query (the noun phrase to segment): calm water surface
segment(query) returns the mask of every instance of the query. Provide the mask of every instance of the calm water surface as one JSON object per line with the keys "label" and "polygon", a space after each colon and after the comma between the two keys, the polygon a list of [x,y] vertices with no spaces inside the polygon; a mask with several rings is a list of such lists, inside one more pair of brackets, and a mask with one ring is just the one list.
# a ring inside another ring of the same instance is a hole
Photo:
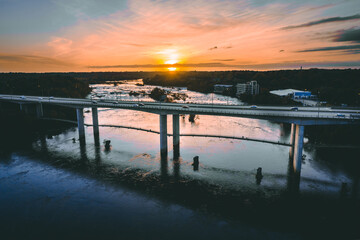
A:
{"label": "calm water surface", "polygon": [[[233,239],[293,239],[309,237],[309,232],[295,227],[277,226],[275,221],[261,221],[256,214],[265,219],[271,204],[281,202],[307,202],[299,209],[312,212],[311,201],[322,202],[335,202],[331,207],[341,207],[344,201],[351,201],[358,205],[359,176],[358,165],[354,162],[358,157],[359,152],[354,150],[321,150],[305,148],[300,183],[293,185],[289,171],[288,147],[277,145],[239,140],[213,138],[181,137],[180,159],[173,159],[172,138],[168,138],[168,159],[161,159],[159,153],[159,134],[121,128],[100,127],[100,140],[111,139],[111,150],[106,150],[103,144],[99,148],[95,147],[91,126],[86,128],[86,144],[71,140],[78,137],[77,128],[71,128],[56,134],[47,133],[25,146],[19,146],[13,151],[5,151],[0,157],[0,223],[7,236],[22,237],[56,236],[60,237],[77,236],[97,237],[124,236],[141,239],[150,238],[167,239],[171,238],[216,239],[220,238]],[[262,120],[213,116],[197,116],[194,122],[190,122],[187,115],[180,118],[180,133],[209,134],[266,139],[272,141],[289,142],[289,126]],[[145,112],[117,109],[99,109],[99,123],[142,128],[159,131],[159,116]],[[123,84],[95,84],[90,98],[147,101],[154,101],[146,96],[132,97],[127,94],[131,91],[150,92],[155,86],[138,86],[139,81],[129,81]],[[199,103],[242,104],[239,100],[224,96],[192,92],[182,88],[164,88],[173,92],[185,93],[190,97],[185,101]],[[354,237],[357,232],[351,224],[339,227],[338,233],[345,229]],[[200,156],[200,171],[193,171],[192,160],[194,156]],[[260,183],[256,181],[255,174],[258,167],[262,167],[263,177]],[[92,111],[85,111],[85,123],[92,123]],[[172,118],[168,115],[168,133],[172,132]],[[316,217],[321,221],[328,216],[320,212]],[[280,213],[286,215],[289,209],[278,208]],[[296,199],[287,197],[295,190]],[[355,214],[358,209],[351,208]],[[309,212],[309,218],[314,218]]]}

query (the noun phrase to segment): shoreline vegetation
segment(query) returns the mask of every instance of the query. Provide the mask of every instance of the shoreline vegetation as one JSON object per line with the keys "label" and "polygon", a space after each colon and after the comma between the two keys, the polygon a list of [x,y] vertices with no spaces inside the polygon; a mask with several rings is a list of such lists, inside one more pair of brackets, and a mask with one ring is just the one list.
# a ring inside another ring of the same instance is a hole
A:
{"label": "shoreline vegetation", "polygon": [[[0,94],[30,95],[37,96],[71,97],[74,98],[84,98],[92,91],[88,82],[76,79],[74,77],[54,74],[0,74]],[[0,102],[0,109],[1,116],[0,121],[0,130],[6,138],[0,138],[0,144],[9,145],[12,141],[20,143],[26,141],[26,139],[34,139],[39,132],[48,131],[52,132],[61,129],[67,128],[73,124],[57,123],[49,123],[49,121],[39,120],[35,118],[36,107],[32,105],[26,106],[27,113],[20,111],[19,105],[5,102]],[[54,106],[43,104],[44,117],[49,118],[59,118],[72,120],[76,120],[76,113],[75,109],[58,106]]]}

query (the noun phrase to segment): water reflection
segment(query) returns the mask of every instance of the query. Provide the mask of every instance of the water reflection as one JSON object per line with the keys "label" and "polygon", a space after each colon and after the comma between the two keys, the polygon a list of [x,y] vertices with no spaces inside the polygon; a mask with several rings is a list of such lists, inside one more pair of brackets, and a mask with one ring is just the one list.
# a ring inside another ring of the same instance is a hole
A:
{"label": "water reflection", "polygon": [[260,166],[257,170],[256,177],[255,176],[256,180],[256,184],[259,185],[261,184],[261,181],[263,177],[262,173],[262,169]]}
{"label": "water reflection", "polygon": [[168,157],[167,153],[161,153],[160,156],[161,156],[160,161],[160,172],[162,180],[167,180],[168,178]]}
{"label": "water reflection", "polygon": [[180,177],[180,171],[181,159],[179,156],[178,158],[174,158],[173,161],[173,171],[174,181],[177,182],[179,181]]}
{"label": "water reflection", "polygon": [[40,138],[41,148],[41,152],[45,153],[46,154],[48,153],[48,149],[46,139],[44,135],[41,135]]}
{"label": "water reflection", "polygon": [[88,159],[86,149],[86,142],[84,138],[80,138],[79,141],[80,149],[80,153],[81,159],[83,162],[88,161]]}
{"label": "water reflection", "polygon": [[293,159],[291,159],[288,161],[287,180],[287,191],[290,195],[295,196],[296,196],[299,194],[300,184],[300,172],[296,171],[295,170],[293,164]]}
{"label": "water reflection", "polygon": [[357,199],[358,197],[359,186],[359,182],[360,178],[359,175],[357,175],[353,177],[353,179],[352,190],[351,195],[353,199]]}
{"label": "water reflection", "polygon": [[[186,159],[181,159],[178,153],[172,160],[173,176],[169,175],[168,156],[160,155],[157,147],[157,154],[147,154],[144,147],[136,146],[136,151],[144,152],[139,155],[123,155],[128,147],[121,144],[114,144],[113,150],[103,157],[101,147],[90,141],[86,143],[79,141],[73,144],[69,135],[63,134],[48,140],[43,136],[38,141],[38,147],[34,146],[33,158],[40,159],[45,163],[77,173],[86,178],[94,178],[101,181],[136,190],[143,194],[159,197],[163,200],[168,200],[194,208],[225,215],[248,218],[252,216],[251,209],[256,208],[259,219],[266,217],[268,213],[262,213],[262,209],[268,209],[266,203],[279,202],[273,210],[266,210],[273,214],[277,211],[287,212],[293,203],[299,200],[300,184],[300,176],[295,173],[290,160],[287,165],[287,170],[280,174],[268,173],[268,168],[261,164],[256,163],[258,167],[250,171],[211,166],[205,156],[201,153],[201,171],[194,173],[191,164],[196,159],[200,162],[193,152],[189,153],[186,149],[182,153]],[[305,177],[302,181],[304,185],[317,185],[321,188],[327,188],[336,187],[336,193],[341,195],[343,199],[348,199],[350,195],[357,196],[358,181],[341,187],[338,183],[330,182],[321,182]],[[68,156],[62,145],[68,148],[72,146],[77,154]],[[283,191],[287,192],[286,196],[291,196],[292,201],[287,198],[277,200]],[[267,170],[264,178],[262,169]],[[71,185],[72,179],[66,181]],[[222,158],[220,164],[225,163]],[[229,178],[229,185],[225,182]],[[312,205],[305,208],[312,209]],[[137,165],[136,160],[141,160]],[[76,135],[76,131],[71,134]],[[92,136],[87,136],[89,140]],[[282,161],[288,159],[284,157]],[[246,162],[241,162],[245,166]],[[285,202],[285,207],[281,206]],[[116,142],[115,137],[112,141]],[[285,184],[281,185],[282,180]],[[256,175],[256,181],[253,180]]]}
{"label": "water reflection", "polygon": [[[307,193],[316,194],[322,192],[335,195],[337,201],[340,195],[343,199],[358,199],[359,175],[355,164],[344,162],[339,163],[339,159],[356,158],[357,154],[337,156],[331,153],[327,155],[307,149],[307,159],[303,165],[300,188],[300,176],[294,172],[292,161],[288,161],[288,147],[232,140],[193,138],[181,137],[181,158],[180,147],[173,149],[172,168],[173,182],[169,172],[168,155],[159,154],[159,135],[124,129],[101,128],[103,138],[111,139],[113,147],[106,150],[106,146],[100,146],[100,140],[98,136],[93,140],[92,130],[86,130],[87,143],[80,141],[71,142],[71,138],[77,136],[76,132],[64,132],[49,140],[42,136],[32,152],[24,153],[36,161],[40,159],[47,165],[52,165],[67,172],[74,172],[82,178],[94,179],[120,187],[135,190],[146,196],[155,196],[165,200],[224,216],[230,216],[236,219],[243,218],[247,220],[253,216],[254,211],[259,215],[258,219],[269,217],[269,222],[273,222],[273,216],[283,213],[282,202],[274,207],[270,204],[283,197],[283,191],[294,198],[290,200],[298,200],[301,189],[301,198]],[[211,134],[258,137],[284,142],[289,139],[289,126],[258,120],[210,116],[203,116],[195,120],[196,126],[190,123],[185,115],[181,120],[181,133],[194,133],[205,132]],[[131,125],[159,131],[158,115],[127,110],[98,111],[102,123]],[[309,200],[308,205],[302,205],[304,214],[318,209]],[[196,155],[201,155],[201,171],[194,172],[199,167],[199,157],[197,167],[192,164]],[[74,179],[65,177],[62,181],[71,186]],[[122,197],[116,196],[112,199],[115,203]],[[290,205],[295,205],[286,198],[284,202]],[[92,118],[86,112],[86,121]],[[266,173],[259,171],[259,165]],[[298,211],[291,208],[287,212]],[[171,123],[169,123],[169,132],[171,132]],[[167,208],[166,203],[160,207]],[[321,207],[322,202],[316,206]]]}

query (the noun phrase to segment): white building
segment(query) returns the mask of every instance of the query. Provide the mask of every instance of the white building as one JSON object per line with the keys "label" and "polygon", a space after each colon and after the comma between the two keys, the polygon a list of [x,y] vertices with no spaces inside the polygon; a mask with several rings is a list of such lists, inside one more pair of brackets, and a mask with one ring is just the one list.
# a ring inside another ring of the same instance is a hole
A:
{"label": "white building", "polygon": [[313,98],[313,97],[309,91],[304,91],[293,89],[284,89],[282,90],[276,90],[270,91],[270,93],[278,96],[285,97],[283,96],[288,96],[294,99],[308,99]]}
{"label": "white building", "polygon": [[259,94],[260,87],[258,83],[256,83],[258,82],[253,80],[253,81],[247,83],[241,84],[240,83],[236,85],[237,90],[236,95],[239,96],[242,94],[256,95]]}
{"label": "white building", "polygon": [[318,101],[314,100],[312,100],[318,96],[311,95],[311,92],[309,91],[304,91],[293,89],[284,89],[282,90],[276,90],[270,91],[270,93],[281,97],[287,97],[285,96],[291,97],[294,101],[302,103],[305,106],[316,106],[320,103]]}

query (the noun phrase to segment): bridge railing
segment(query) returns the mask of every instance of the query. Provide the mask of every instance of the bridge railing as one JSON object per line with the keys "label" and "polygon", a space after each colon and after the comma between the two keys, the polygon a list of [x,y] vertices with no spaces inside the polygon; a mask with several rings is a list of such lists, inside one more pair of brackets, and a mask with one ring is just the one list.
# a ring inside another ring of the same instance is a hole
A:
{"label": "bridge railing", "polygon": [[[36,103],[38,102],[42,103],[63,104],[69,104],[77,106],[88,107],[98,107],[121,108],[137,110],[143,111],[145,110],[168,111],[172,112],[176,111],[180,114],[185,113],[200,114],[198,113],[209,114],[223,114],[229,116],[237,116],[241,115],[246,116],[278,117],[294,118],[317,119],[325,119],[348,120],[360,120],[358,117],[352,117],[348,112],[346,115],[338,116],[337,117],[336,112],[330,112],[325,116],[324,111],[320,115],[316,112],[313,114],[299,114],[299,112],[283,111],[279,110],[261,109],[236,109],[226,110],[219,108],[208,108],[204,109],[200,108],[183,108],[178,106],[184,104],[176,104],[176,106],[162,105],[160,104],[156,106],[152,104],[143,106],[133,105],[138,103],[137,101],[130,101],[118,103],[114,104],[114,102],[100,102],[94,103],[89,99],[75,99],[57,98],[55,99],[38,97],[34,96],[25,96],[28,98],[21,98],[21,96],[5,95],[1,95],[1,97],[6,97],[16,101]],[[261,111],[274,111],[274,113],[267,113]],[[145,103],[149,103],[151,102],[143,101]],[[210,106],[213,104],[207,104]],[[281,111],[281,113],[277,112]]]}

